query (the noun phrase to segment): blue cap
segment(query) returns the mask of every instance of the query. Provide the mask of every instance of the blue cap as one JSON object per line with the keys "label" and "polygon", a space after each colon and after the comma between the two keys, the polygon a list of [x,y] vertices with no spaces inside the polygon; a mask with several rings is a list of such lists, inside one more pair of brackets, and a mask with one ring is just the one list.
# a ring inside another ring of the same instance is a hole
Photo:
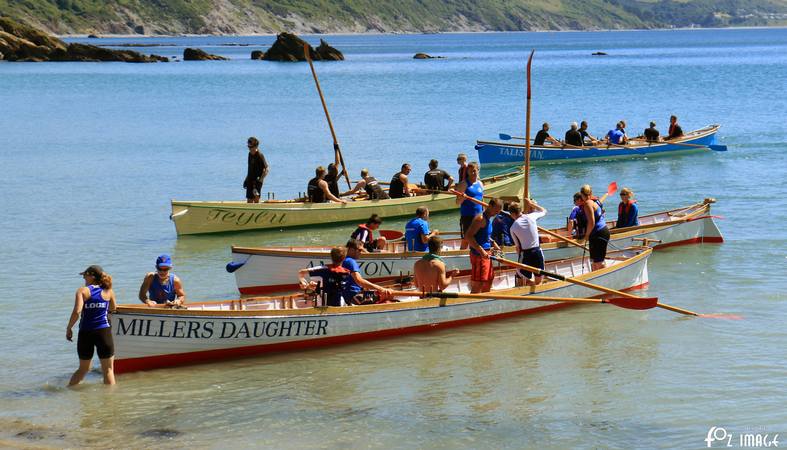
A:
{"label": "blue cap", "polygon": [[159,268],[163,267],[167,267],[171,268],[173,266],[171,258],[168,254],[162,254],[157,258],[156,263],[156,267]]}

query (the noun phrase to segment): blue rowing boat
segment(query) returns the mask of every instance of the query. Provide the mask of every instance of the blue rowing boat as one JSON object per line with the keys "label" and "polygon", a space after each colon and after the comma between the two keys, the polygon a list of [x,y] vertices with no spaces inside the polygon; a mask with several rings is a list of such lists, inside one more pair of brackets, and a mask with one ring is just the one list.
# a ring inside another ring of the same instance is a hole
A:
{"label": "blue rowing boat", "polygon": [[[620,146],[601,144],[597,146],[578,148],[554,146],[531,146],[530,164],[558,163],[588,161],[601,161],[615,159],[657,156],[668,154],[682,154],[692,152],[712,150],[717,151],[726,151],[726,146],[716,144],[716,134],[720,125],[711,125],[685,134],[682,138],[666,142],[656,142],[634,141],[632,145]],[[518,165],[524,162],[525,143],[520,143],[477,141],[476,147],[481,165],[485,167]],[[501,139],[513,139],[509,136],[501,134]]]}

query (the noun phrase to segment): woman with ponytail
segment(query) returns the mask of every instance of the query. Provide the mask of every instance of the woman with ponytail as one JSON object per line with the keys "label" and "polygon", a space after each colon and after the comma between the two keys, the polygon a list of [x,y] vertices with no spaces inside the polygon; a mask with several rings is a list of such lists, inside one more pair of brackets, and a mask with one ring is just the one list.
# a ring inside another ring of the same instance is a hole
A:
{"label": "woman with ponytail", "polygon": [[69,386],[75,385],[81,382],[90,369],[95,347],[99,358],[105,384],[115,385],[113,367],[114,347],[108,315],[108,312],[116,309],[115,293],[112,289],[112,278],[99,265],[92,265],[81,273],[85,281],[85,286],[78,288],[75,295],[75,303],[68,324],[66,332],[66,339],[72,342],[72,328],[79,319],[80,323],[77,344],[77,351],[79,358],[79,366],[70,379]]}

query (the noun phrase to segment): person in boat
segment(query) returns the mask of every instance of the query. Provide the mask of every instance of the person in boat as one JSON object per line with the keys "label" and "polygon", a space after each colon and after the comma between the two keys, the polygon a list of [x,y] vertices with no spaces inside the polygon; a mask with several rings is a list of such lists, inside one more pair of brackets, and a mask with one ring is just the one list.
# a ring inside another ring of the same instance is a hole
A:
{"label": "person in boat", "polygon": [[500,213],[502,205],[501,201],[496,198],[492,198],[489,202],[487,208],[480,214],[475,217],[467,231],[467,238],[470,247],[471,275],[471,293],[489,292],[494,278],[494,272],[491,258],[490,257],[493,250],[500,250],[499,246],[491,238],[492,226],[492,222],[495,216]]}
{"label": "person in boat", "polygon": [[339,180],[341,177],[341,173],[344,171],[339,169],[343,166],[341,166],[340,158],[338,151],[334,152],[335,157],[335,161],[327,165],[327,172],[324,179],[328,186],[329,191],[336,197],[340,197]]}
{"label": "person in boat", "polygon": [[349,276],[345,283],[342,297],[346,305],[357,305],[387,302],[391,297],[391,290],[385,288],[364,279],[361,274],[360,266],[357,261],[363,248],[363,243],[356,239],[350,239],[346,244],[346,257],[340,266],[349,272]]}
{"label": "person in boat", "polygon": [[650,121],[649,128],[644,129],[643,136],[647,142],[660,142],[660,132],[656,129],[656,125],[655,121]]}
{"label": "person in boat", "polygon": [[416,211],[416,217],[407,222],[405,229],[405,239],[407,251],[416,251],[420,252],[428,250],[428,239],[439,234],[439,230],[430,230],[428,222],[429,218],[429,212],[428,208],[424,206],[419,206]]}
{"label": "person in boat", "polygon": [[610,235],[605,219],[605,212],[602,204],[598,198],[594,196],[590,185],[586,184],[581,187],[580,192],[583,202],[583,212],[587,222],[584,238],[588,243],[590,254],[592,270],[597,270],[605,267],[605,262],[608,243]]}
{"label": "person in boat", "polygon": [[355,231],[351,235],[351,239],[355,239],[363,243],[362,248],[363,251],[372,252],[384,250],[386,246],[386,238],[382,236],[378,238],[374,238],[374,231],[380,228],[382,220],[378,214],[372,214],[367,220],[365,224],[359,224]]}
{"label": "person in boat", "polygon": [[389,199],[388,194],[384,191],[377,179],[369,175],[368,169],[365,168],[361,170],[361,180],[358,181],[355,187],[351,190],[340,195],[343,196],[347,196],[352,195],[364,190],[368,199],[375,200]]}
{"label": "person in boat", "polygon": [[616,128],[609,131],[605,137],[607,144],[624,145],[628,142],[628,139],[625,132],[625,126],[623,121],[619,121],[616,125]]}
{"label": "person in boat", "polygon": [[684,135],[683,131],[681,127],[678,123],[678,118],[674,115],[670,115],[670,124],[668,132],[668,136],[665,140],[670,140],[679,138]]}
{"label": "person in boat", "polygon": [[342,203],[346,203],[346,201],[331,193],[328,184],[324,179],[326,174],[326,170],[323,166],[319,166],[315,171],[316,176],[308,182],[307,193],[309,202],[316,203],[324,203],[330,201]]}
{"label": "person in boat", "polygon": [[589,134],[588,130],[588,125],[587,121],[582,120],[580,124],[579,130],[578,130],[581,136],[583,141],[583,145],[594,145],[599,141],[595,137]]}
{"label": "person in boat", "polygon": [[428,252],[422,258],[415,262],[413,270],[415,278],[415,284],[418,291],[425,292],[431,292],[442,291],[451,284],[453,277],[459,275],[459,269],[454,269],[448,275],[445,264],[440,255],[443,241],[439,236],[432,236],[428,241]]}
{"label": "person in boat", "polygon": [[584,202],[581,193],[578,192],[573,195],[574,206],[570,214],[567,219],[567,229],[569,237],[575,237],[581,239],[584,237],[586,228],[587,221],[584,215],[584,207],[583,209]]}
{"label": "person in boat", "polygon": [[437,191],[445,191],[453,187],[454,181],[453,177],[445,171],[438,168],[438,162],[436,159],[432,159],[429,163],[429,170],[424,175],[424,184],[427,189]]}
{"label": "person in boat", "polygon": [[390,198],[403,198],[413,195],[410,191],[408,183],[408,176],[411,171],[411,167],[409,163],[405,163],[401,166],[401,170],[392,177],[389,188],[389,194]]}
{"label": "person in boat", "polygon": [[[544,257],[540,244],[538,229],[537,220],[545,216],[547,212],[545,208],[537,204],[535,200],[524,198],[524,215],[521,207],[516,203],[510,208],[512,218],[514,218],[514,222],[511,228],[511,235],[517,250],[518,258],[519,263],[543,269],[545,268]],[[542,281],[543,277],[532,272],[522,269],[518,269],[518,275],[524,279],[526,285],[539,285]]]}
{"label": "person in boat", "polygon": [[140,287],[138,296],[141,302],[151,306],[181,307],[187,301],[181,280],[176,275],[170,272],[173,266],[170,255],[162,254],[157,258],[155,266],[157,272],[150,272],[146,274]]}
{"label": "person in boat", "polygon": [[[460,233],[463,240],[460,247],[462,249],[468,248],[469,243],[466,237],[468,228],[476,216],[482,213],[484,207],[479,204],[461,196],[457,196],[456,204],[460,205]],[[471,162],[468,166],[465,179],[457,185],[456,191],[479,201],[483,201],[484,186],[482,182],[479,178],[479,166],[477,162]]]}
{"label": "person in boat", "polygon": [[492,239],[500,246],[512,246],[513,242],[510,233],[510,229],[514,221],[510,214],[509,208],[512,203],[506,202],[503,203],[502,211],[494,218],[492,226]]}
{"label": "person in boat", "polygon": [[574,147],[583,147],[583,138],[582,134],[578,131],[578,125],[576,122],[572,122],[569,130],[565,133],[565,137],[564,141],[566,145]]}
{"label": "person in boat", "polygon": [[467,161],[467,155],[464,153],[459,153],[456,161],[459,166],[458,171],[458,179],[457,183],[460,183],[466,179],[466,174],[468,166]]}
{"label": "person in boat", "polygon": [[636,226],[640,225],[638,218],[638,207],[635,200],[633,191],[629,188],[625,187],[620,192],[621,201],[618,206],[618,218],[615,224],[615,228],[622,228]]}
{"label": "person in boat", "polygon": [[247,203],[259,203],[264,179],[267,175],[269,170],[268,164],[263,154],[259,149],[259,140],[255,137],[249,137],[247,141],[247,146],[249,151],[248,158],[247,174],[242,186],[246,189],[246,195]]}
{"label": "person in boat", "polygon": [[100,362],[104,384],[115,385],[114,368],[114,346],[108,313],[116,309],[116,298],[112,286],[112,278],[99,265],[91,265],[81,274],[84,279],[84,286],[76,290],[74,306],[69,319],[66,331],[66,339],[71,342],[73,337],[72,328],[79,319],[79,329],[77,341],[77,351],[79,359],[79,367],[70,378],[69,386],[76,385],[82,381],[91,368],[91,363],[95,348]]}
{"label": "person in boat", "polygon": [[550,128],[549,124],[545,122],[542,126],[542,129],[538,131],[534,139],[533,145],[538,146],[544,146],[547,141],[554,145],[562,145],[559,141],[553,138],[548,132]]}
{"label": "person in boat", "polygon": [[330,250],[331,264],[327,265],[301,269],[298,273],[300,287],[304,290],[316,287],[316,282],[306,282],[305,276],[322,278],[322,289],[326,302],[326,306],[342,306],[342,294],[345,290],[350,277],[350,271],[342,266],[346,256],[346,248],[340,247],[335,247]]}

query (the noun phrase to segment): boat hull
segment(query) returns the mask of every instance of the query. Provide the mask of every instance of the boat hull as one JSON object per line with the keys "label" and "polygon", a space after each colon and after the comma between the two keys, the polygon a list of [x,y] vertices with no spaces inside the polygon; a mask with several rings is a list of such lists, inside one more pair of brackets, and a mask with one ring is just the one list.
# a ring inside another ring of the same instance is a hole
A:
{"label": "boat hull", "polygon": [[[286,309],[266,311],[244,310],[175,310],[147,308],[143,306],[120,306],[111,319],[116,352],[115,371],[120,373],[283,351],[298,350],[427,331],[563,308],[570,303],[517,301],[484,299],[438,299],[430,298],[398,303],[349,307]],[[648,284],[647,263],[650,249],[629,251],[628,259],[596,272],[586,273],[578,278],[620,290]],[[554,281],[533,289],[535,294],[568,297],[597,296],[597,291],[566,282]],[[496,278],[494,291],[527,295],[523,288],[509,289],[511,276]],[[570,265],[569,270],[583,270]]]}
{"label": "boat hull", "polygon": [[[665,143],[632,145],[631,148],[609,147],[604,145],[579,149],[575,149],[544,146],[531,146],[530,163],[535,164],[592,161],[658,156],[691,153],[708,150],[707,146],[715,144],[718,125],[712,125],[705,128],[691,132],[677,142],[685,144],[706,146],[701,148],[683,146],[672,143]],[[524,160],[525,145],[520,143],[479,141],[475,147],[478,152],[480,164],[484,167],[501,167],[522,164]]]}
{"label": "boat hull", "polygon": [[[241,266],[234,273],[239,292],[243,295],[258,295],[297,289],[297,272],[303,268],[323,265],[330,262],[329,248],[264,248],[232,247],[233,266]],[[722,235],[710,214],[710,204],[705,203],[641,217],[645,227],[637,227],[627,230],[612,230],[609,248],[614,249],[643,244],[643,239],[650,240],[649,245],[660,248],[695,243],[723,242]],[[361,274],[365,279],[375,282],[397,279],[412,272],[414,264],[424,253],[399,251],[394,253],[365,253],[358,259]],[[466,251],[458,251],[459,240],[446,240],[447,249],[441,253],[447,269],[458,269],[464,273],[470,270],[470,262]],[[542,243],[542,249],[547,260],[559,260],[582,255],[582,249],[562,242]],[[508,247],[504,249],[506,259],[517,260],[515,248]],[[678,211],[682,211],[680,216],[673,215]]]}
{"label": "boat hull", "polygon": [[[452,210],[457,208],[454,194],[440,193],[396,199],[350,201],[346,204],[334,203],[268,202],[253,204],[242,202],[204,202],[172,201],[172,217],[178,235],[198,234],[267,229],[277,229],[350,222],[362,222],[374,213],[386,218],[412,216],[418,207],[425,206],[432,212]],[[485,189],[485,195],[498,197],[507,196],[521,196],[523,172],[487,179]]]}

